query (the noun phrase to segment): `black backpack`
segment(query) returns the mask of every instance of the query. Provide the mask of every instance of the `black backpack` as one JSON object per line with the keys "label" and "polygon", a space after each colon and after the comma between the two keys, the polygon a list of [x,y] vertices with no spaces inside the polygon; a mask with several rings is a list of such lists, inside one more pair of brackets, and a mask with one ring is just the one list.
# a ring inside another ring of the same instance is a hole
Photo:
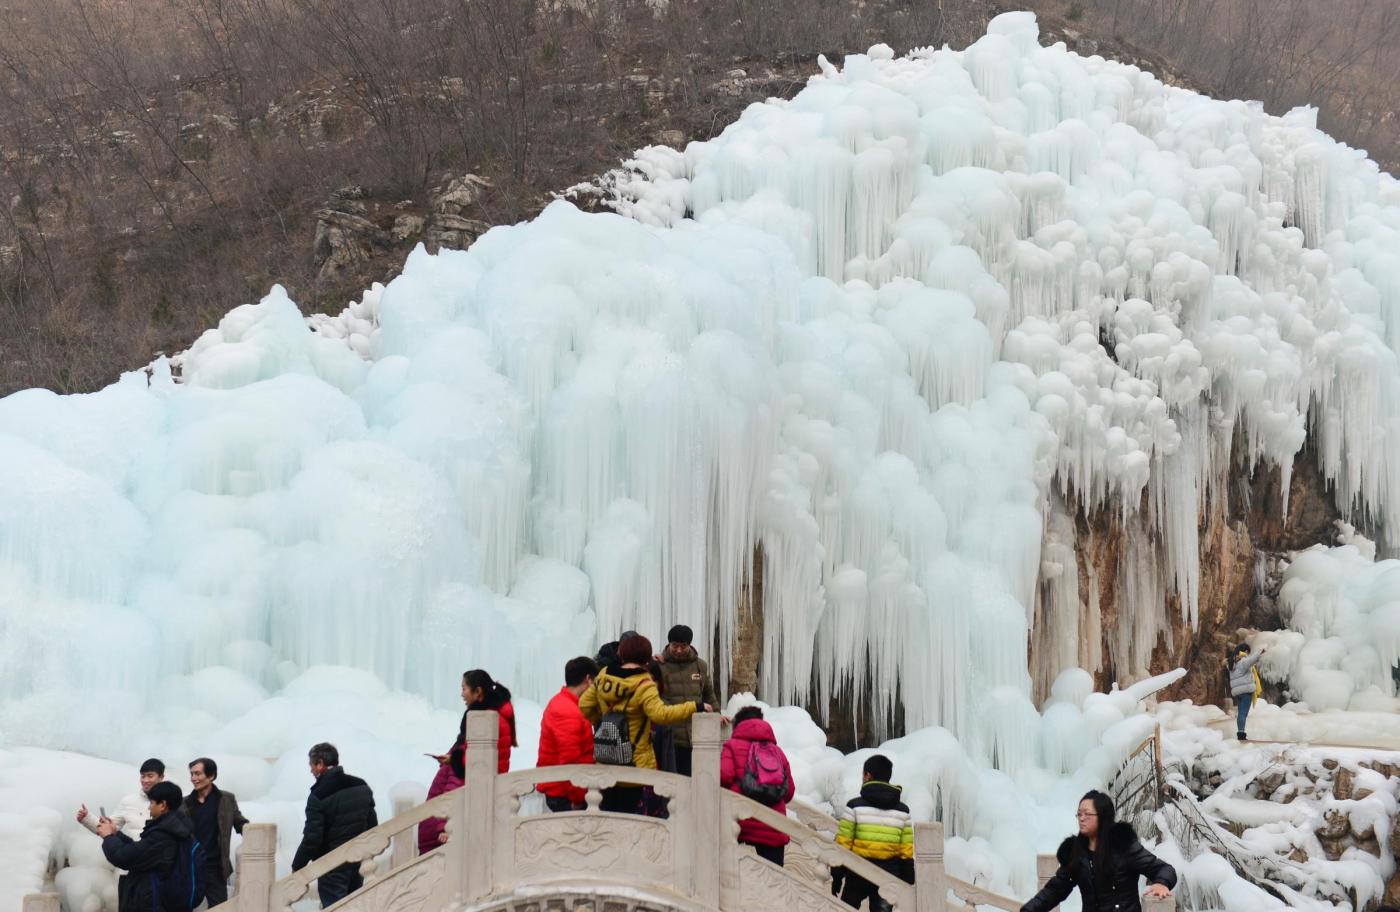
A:
{"label": "black backpack", "polygon": [[201,843],[191,837],[177,842],[177,857],[171,869],[165,876],[156,878],[157,893],[163,912],[190,912],[205,900],[207,888],[206,873],[206,853]]}
{"label": "black backpack", "polygon": [[594,739],[594,761],[599,764],[630,766],[634,765],[636,745],[647,726],[645,717],[639,727],[636,739],[630,736],[630,725],[627,715],[627,710],[636,694],[635,689],[622,707],[603,714],[595,730]]}

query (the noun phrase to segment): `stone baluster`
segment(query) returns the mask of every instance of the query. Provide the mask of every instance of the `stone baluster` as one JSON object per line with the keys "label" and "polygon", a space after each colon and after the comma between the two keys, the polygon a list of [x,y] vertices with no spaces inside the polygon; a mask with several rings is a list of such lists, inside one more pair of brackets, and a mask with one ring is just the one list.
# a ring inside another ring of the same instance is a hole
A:
{"label": "stone baluster", "polygon": [[494,857],[495,801],[498,755],[499,718],[497,712],[481,710],[467,713],[465,776],[460,799],[449,816],[449,875],[456,868],[455,880],[462,895],[467,900],[482,899],[492,894],[495,874]]}
{"label": "stone baluster", "polygon": [[[1037,855],[1037,890],[1043,889],[1058,870],[1059,864],[1055,855]],[[1057,906],[1052,908],[1051,912],[1055,912],[1059,908]]]}
{"label": "stone baluster", "polygon": [[[398,868],[412,861],[417,855],[417,827],[413,826],[402,832],[393,835],[392,840],[390,871]],[[394,799],[392,805],[392,815],[396,818],[412,810],[415,805],[413,800],[401,795]]]}
{"label": "stone baluster", "polygon": [[692,766],[689,809],[693,822],[680,822],[678,830],[689,829],[694,840],[692,853],[678,852],[675,861],[678,881],[691,883],[693,896],[699,904],[721,909],[721,856],[726,828],[722,819],[723,800],[720,791],[720,755],[722,743],[721,720],[719,713],[696,713],[691,720]]}
{"label": "stone baluster", "polygon": [[22,912],[60,912],[61,905],[60,900],[60,894],[54,893],[39,893],[25,895],[22,901]]}
{"label": "stone baluster", "polygon": [[915,823],[914,842],[915,891],[915,905],[917,912],[946,912],[948,887],[944,865],[944,834],[942,822]]}
{"label": "stone baluster", "polygon": [[271,891],[276,879],[277,828],[275,824],[250,823],[244,826],[242,843],[238,854],[237,873],[237,892],[233,898],[234,912],[269,912]]}
{"label": "stone baluster", "polygon": [[1170,895],[1162,899],[1156,899],[1149,897],[1143,897],[1142,902],[1144,912],[1175,912],[1175,899],[1174,895]]}

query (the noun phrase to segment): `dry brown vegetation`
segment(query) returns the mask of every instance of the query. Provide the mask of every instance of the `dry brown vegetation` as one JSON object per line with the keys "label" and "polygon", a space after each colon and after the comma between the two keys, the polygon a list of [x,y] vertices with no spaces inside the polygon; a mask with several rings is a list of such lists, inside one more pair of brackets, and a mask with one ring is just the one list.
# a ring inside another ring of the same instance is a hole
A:
{"label": "dry brown vegetation", "polygon": [[1400,3],[1392,0],[1080,0],[1047,0],[1043,5],[1097,35],[1108,36],[1157,53],[1212,95],[1261,101],[1269,112],[1279,114],[1301,104],[1319,108],[1319,127],[1354,146],[1365,149],[1388,171],[1400,170],[1400,81]]}
{"label": "dry brown vegetation", "polygon": [[[470,171],[493,180],[471,218],[492,224],[529,217],[557,190],[602,171],[641,144],[712,136],[752,100],[800,89],[818,52],[834,58],[881,40],[901,51],[917,45],[969,42],[1003,6],[982,0],[673,0],[658,7],[644,0],[0,0],[0,380],[0,394],[30,385],[70,392],[95,388],[162,351],[177,351],[231,307],[258,298],[273,281],[284,283],[305,309],[337,309],[358,289],[387,276],[418,237],[398,237],[356,271],[327,278],[312,259],[318,209],[351,185],[365,217],[387,232],[402,214],[426,213],[436,188]],[[1230,10],[1255,0],[1036,0],[1052,22],[1101,39],[1100,53],[1202,70],[1204,85],[1263,97],[1275,109],[1302,97],[1350,99],[1323,110],[1362,137],[1394,125],[1375,115],[1383,87],[1358,92],[1391,51],[1374,38],[1390,25],[1371,0],[1344,0],[1373,15],[1359,44],[1310,11],[1301,34],[1229,33]],[[1201,3],[1220,22],[1214,44],[1191,37]],[[1232,53],[1222,72],[1218,49],[1243,41],[1262,50],[1248,59]],[[1310,6],[1302,0],[1268,0],[1267,7]],[[1306,55],[1308,67],[1287,66],[1291,55]],[[1329,53],[1349,62],[1323,67]]]}

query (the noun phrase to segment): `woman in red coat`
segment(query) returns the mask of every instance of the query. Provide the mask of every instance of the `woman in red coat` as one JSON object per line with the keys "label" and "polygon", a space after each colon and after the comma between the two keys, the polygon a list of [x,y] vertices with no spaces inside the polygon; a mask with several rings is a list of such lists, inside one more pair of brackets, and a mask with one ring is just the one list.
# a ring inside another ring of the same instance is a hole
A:
{"label": "woman in red coat", "polygon": [[[721,786],[743,794],[746,771],[755,774],[750,778],[774,793],[775,802],[766,804],[779,814],[786,815],[786,804],[795,794],[795,785],[788,760],[777,744],[772,728],[763,718],[760,707],[748,706],[738,711],[734,717],[735,727],[732,735],[721,748]],[[758,855],[779,866],[783,866],[784,848],[791,838],[752,817],[740,821],[739,842],[754,846]],[[750,764],[750,753],[759,749],[761,759],[771,767],[767,773],[761,772],[762,763]]]}
{"label": "woman in red coat", "polygon": [[[461,688],[462,698],[467,707],[463,714],[457,739],[447,754],[437,756],[439,768],[427,795],[428,800],[463,786],[465,773],[466,731],[467,714],[473,710],[491,709],[498,713],[500,727],[497,744],[498,759],[497,771],[502,774],[509,771],[511,748],[517,745],[514,713],[509,690],[491,678],[485,670],[475,669],[464,673]],[[430,818],[419,824],[418,838],[419,854],[425,854],[447,841],[446,818]]]}

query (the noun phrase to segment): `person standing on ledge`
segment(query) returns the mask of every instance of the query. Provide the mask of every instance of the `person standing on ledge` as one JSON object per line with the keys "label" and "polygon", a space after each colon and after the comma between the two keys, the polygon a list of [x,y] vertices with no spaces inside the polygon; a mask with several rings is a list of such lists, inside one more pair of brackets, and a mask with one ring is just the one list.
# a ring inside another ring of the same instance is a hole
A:
{"label": "person standing on ledge", "polygon": [[1021,907],[1020,912],[1048,912],[1065,901],[1077,886],[1080,892],[1083,912],[1143,912],[1138,890],[1138,877],[1146,877],[1150,883],[1144,895],[1156,899],[1166,898],[1177,881],[1175,869],[1142,846],[1131,824],[1116,821],[1114,804],[1106,794],[1092,790],[1082,797],[1076,816],[1079,833],[1064,840],[1057,851],[1058,869],[1043,889]]}
{"label": "person standing on ledge", "polygon": [[204,848],[207,871],[206,898],[210,909],[228,900],[228,882],[233,870],[231,855],[231,837],[234,830],[241,834],[247,821],[240,811],[234,792],[221,791],[214,783],[219,770],[215,761],[207,757],[196,759],[189,764],[189,773],[193,790],[185,799],[181,809],[191,822],[195,838]]}
{"label": "person standing on ledge", "polygon": [[[317,743],[308,752],[309,770],[316,780],[307,799],[303,838],[292,862],[292,870],[297,871],[378,825],[372,790],[364,780],[346,773],[339,764],[338,749],[331,743]],[[322,909],[327,908],[364,886],[358,863],[347,862],[321,875],[316,882]]]}
{"label": "person standing on ledge", "polygon": [[1236,704],[1237,712],[1237,740],[1246,741],[1246,721],[1252,705],[1262,691],[1262,683],[1255,667],[1266,651],[1262,649],[1257,653],[1250,655],[1250,646],[1246,643],[1241,643],[1232,650],[1227,662],[1228,683],[1231,695]]}
{"label": "person standing on ledge", "polygon": [[[694,631],[687,625],[676,625],[668,632],[668,644],[663,653],[661,668],[664,679],[663,701],[668,705],[697,704],[718,705],[709,670],[692,645]],[[673,727],[676,772],[686,776],[692,775],[692,750],[690,724],[688,720]]]}

